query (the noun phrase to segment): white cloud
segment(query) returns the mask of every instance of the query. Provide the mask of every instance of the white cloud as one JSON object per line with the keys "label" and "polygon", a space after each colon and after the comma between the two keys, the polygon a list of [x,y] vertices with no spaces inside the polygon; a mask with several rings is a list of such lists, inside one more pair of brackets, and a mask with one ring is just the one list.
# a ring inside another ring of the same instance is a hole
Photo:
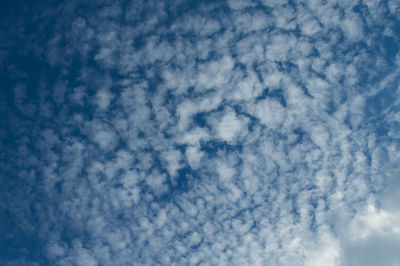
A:
{"label": "white cloud", "polygon": [[156,195],[160,195],[165,192],[167,191],[166,184],[165,185],[166,179],[166,175],[164,174],[162,174],[157,171],[153,171],[149,176],[147,176],[145,181],[146,183]]}
{"label": "white cloud", "polygon": [[321,28],[318,21],[314,18],[313,18],[305,17],[307,18],[303,18],[300,23],[303,34],[310,36],[314,35],[320,31],[321,31]]}
{"label": "white cloud", "polygon": [[184,135],[183,136],[178,138],[177,141],[180,143],[184,143],[192,145],[198,145],[201,140],[208,140],[210,137],[209,133],[204,129],[202,128],[196,127],[196,128],[190,131],[186,131]]}
{"label": "white cloud", "polygon": [[[10,131],[18,137],[17,145],[19,177],[24,181],[38,220],[37,230],[42,242],[46,242],[46,257],[52,264],[101,265],[154,264],[177,265],[375,265],[381,262],[396,266],[399,240],[398,176],[394,166],[398,160],[398,100],[389,101],[378,115],[368,111],[398,79],[398,65],[388,65],[378,48],[380,37],[392,30],[382,12],[397,12],[393,1],[386,6],[373,1],[367,1],[362,17],[354,12],[354,1],[228,1],[229,10],[222,9],[218,3],[199,3],[195,10],[188,10],[185,2],[174,2],[169,6],[153,1],[140,1],[122,6],[117,3],[100,5],[92,14],[69,10],[64,29],[59,29],[47,44],[47,59],[50,66],[63,68],[50,93],[43,84],[39,97],[28,89],[29,82],[22,82],[14,88],[14,103],[21,117],[47,114],[35,121],[10,118]],[[72,53],[88,65],[76,71],[69,61]],[[30,208],[10,207],[16,217],[24,217]],[[380,173],[387,160],[393,170],[391,176]],[[20,227],[29,228],[30,220],[21,218]],[[387,28],[384,33],[368,31],[380,27]],[[76,79],[66,80],[74,72],[80,72]]]}
{"label": "white cloud", "polygon": [[187,158],[189,164],[191,168],[196,169],[200,166],[200,161],[204,154],[199,148],[198,146],[189,146],[186,150],[185,154]]}
{"label": "white cloud", "polygon": [[109,91],[105,90],[101,90],[97,93],[96,98],[96,103],[98,107],[102,110],[103,110],[107,109],[110,104],[111,101],[113,97],[111,93]]}
{"label": "white cloud", "polygon": [[182,156],[180,151],[178,150],[171,150],[169,151],[163,152],[162,155],[164,158],[167,164],[167,169],[170,176],[174,176],[178,173],[177,172],[181,167],[181,158]]}
{"label": "white cloud", "polygon": [[103,149],[112,149],[116,146],[116,142],[117,140],[115,135],[113,131],[106,129],[105,130],[104,128],[97,131],[95,128],[94,136],[93,134],[94,139],[99,146]]}
{"label": "white cloud", "polygon": [[340,260],[340,247],[338,241],[332,236],[327,233],[323,233],[320,237],[318,242],[316,247],[315,245],[308,253],[307,257],[305,261],[305,265],[310,266],[327,265],[332,266],[341,265]]}
{"label": "white cloud", "polygon": [[262,124],[266,125],[268,128],[275,129],[280,126],[281,126],[284,121],[286,115],[286,111],[282,105],[278,102],[275,100],[267,98],[267,99],[263,100],[252,107],[250,108],[254,108],[254,115],[260,120]]}
{"label": "white cloud", "polygon": [[216,129],[217,135],[223,140],[228,142],[232,142],[238,135],[245,135],[247,131],[247,123],[246,119],[242,118],[241,119],[237,117],[236,113],[233,111],[229,111],[225,114],[224,114],[220,121],[217,122]]}
{"label": "white cloud", "polygon": [[254,3],[251,1],[242,0],[236,1],[229,0],[228,3],[229,7],[234,10],[239,10],[247,8],[254,6]]}
{"label": "white cloud", "polygon": [[341,25],[345,33],[347,38],[351,41],[356,41],[360,40],[363,36],[363,31],[362,24],[361,20],[357,14],[353,13],[352,15],[345,19]]}
{"label": "white cloud", "polygon": [[344,262],[351,265],[375,265],[379,264],[386,265],[399,265],[400,261],[398,256],[400,240],[400,229],[399,225],[400,221],[400,214],[377,209],[374,205],[368,205],[367,210],[362,213],[358,214],[352,222],[343,242],[344,254]]}

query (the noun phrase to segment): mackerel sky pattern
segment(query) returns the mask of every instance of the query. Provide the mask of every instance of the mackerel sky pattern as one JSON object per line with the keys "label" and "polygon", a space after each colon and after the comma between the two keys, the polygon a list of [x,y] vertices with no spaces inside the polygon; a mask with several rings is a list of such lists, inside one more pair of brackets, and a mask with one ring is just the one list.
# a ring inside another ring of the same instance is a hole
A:
{"label": "mackerel sky pattern", "polygon": [[396,0],[310,0],[144,1],[73,0],[63,1],[2,1],[0,15],[0,265],[43,265],[274,265],[307,266],[334,265],[353,266],[400,265],[400,65],[400,2]]}

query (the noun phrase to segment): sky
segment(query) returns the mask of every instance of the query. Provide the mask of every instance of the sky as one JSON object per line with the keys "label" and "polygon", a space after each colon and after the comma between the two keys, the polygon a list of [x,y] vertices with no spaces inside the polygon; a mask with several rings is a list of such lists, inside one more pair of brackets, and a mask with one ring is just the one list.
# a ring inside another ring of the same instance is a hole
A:
{"label": "sky", "polygon": [[41,265],[81,266],[110,265],[181,265],[400,266],[400,43],[400,2],[396,0],[228,0],[224,1],[142,0],[90,0],[38,1],[1,1],[0,14],[0,265],[10,266]]}

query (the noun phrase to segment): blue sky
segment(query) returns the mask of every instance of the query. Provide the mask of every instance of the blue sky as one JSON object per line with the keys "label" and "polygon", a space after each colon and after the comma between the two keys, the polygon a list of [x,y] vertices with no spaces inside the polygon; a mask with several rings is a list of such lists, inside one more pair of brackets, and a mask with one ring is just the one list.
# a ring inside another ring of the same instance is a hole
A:
{"label": "blue sky", "polygon": [[0,14],[0,196],[0,265],[332,265],[354,266],[361,265],[400,265],[400,165],[400,19],[400,3],[395,0],[380,1],[314,0],[158,1],[24,1],[2,4]]}

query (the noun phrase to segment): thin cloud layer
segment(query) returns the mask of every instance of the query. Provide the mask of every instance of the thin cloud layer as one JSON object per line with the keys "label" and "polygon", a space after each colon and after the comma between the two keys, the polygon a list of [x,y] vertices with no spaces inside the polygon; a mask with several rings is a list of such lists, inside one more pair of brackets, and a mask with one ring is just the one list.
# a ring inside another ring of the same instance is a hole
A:
{"label": "thin cloud layer", "polygon": [[10,6],[0,21],[4,34],[0,35],[0,62],[3,90],[0,94],[1,116],[5,122],[0,126],[1,142],[1,243],[0,262],[4,265],[375,265],[398,265],[400,211],[396,205],[399,171],[400,124],[399,93],[399,22],[400,5],[395,1],[244,1],[211,2],[181,1],[120,1],[70,2],[18,7]]}

